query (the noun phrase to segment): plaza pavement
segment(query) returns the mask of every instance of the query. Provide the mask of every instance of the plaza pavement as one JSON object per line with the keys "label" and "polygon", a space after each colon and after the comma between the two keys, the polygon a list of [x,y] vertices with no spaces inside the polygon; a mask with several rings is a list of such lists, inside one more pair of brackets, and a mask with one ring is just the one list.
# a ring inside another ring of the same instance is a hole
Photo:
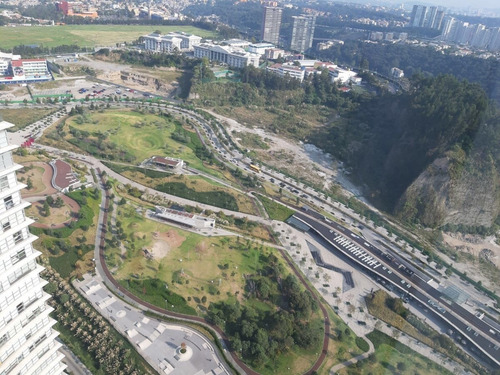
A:
{"label": "plaza pavement", "polygon": [[[159,374],[186,375],[229,375],[230,373],[216,355],[211,342],[193,329],[183,325],[166,323],[146,316],[143,311],[131,306],[112,294],[103,283],[99,275],[93,276],[86,274],[82,281],[75,280],[74,285],[89,302],[125,337],[130,341],[135,348]],[[181,343],[186,343],[186,353],[180,353]]]}

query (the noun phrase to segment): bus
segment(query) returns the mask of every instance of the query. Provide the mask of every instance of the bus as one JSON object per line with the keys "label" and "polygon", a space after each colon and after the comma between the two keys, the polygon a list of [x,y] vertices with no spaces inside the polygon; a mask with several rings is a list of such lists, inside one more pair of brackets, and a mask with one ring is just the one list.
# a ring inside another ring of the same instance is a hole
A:
{"label": "bus", "polygon": [[259,173],[261,172],[261,171],[260,167],[257,166],[253,164],[250,164],[249,167],[252,171]]}

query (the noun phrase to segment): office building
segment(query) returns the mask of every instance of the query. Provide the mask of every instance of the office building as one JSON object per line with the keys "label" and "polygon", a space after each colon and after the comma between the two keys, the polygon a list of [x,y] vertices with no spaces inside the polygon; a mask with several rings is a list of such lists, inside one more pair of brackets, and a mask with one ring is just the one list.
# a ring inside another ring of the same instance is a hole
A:
{"label": "office building", "polygon": [[54,339],[59,335],[52,327],[57,322],[48,316],[52,310],[46,303],[50,296],[41,289],[48,283],[38,276],[44,268],[35,261],[41,253],[33,248],[32,243],[38,238],[29,232],[28,227],[34,221],[25,215],[24,209],[31,204],[22,200],[20,191],[27,186],[16,180],[16,171],[23,167],[13,162],[12,151],[18,147],[8,144],[6,129],[14,125],[1,120],[0,125],[0,289],[0,374],[45,375],[60,375],[66,367],[61,361],[64,356],[57,351],[62,345]]}
{"label": "office building", "polygon": [[149,51],[169,53],[175,50],[184,51],[192,51],[195,45],[197,45],[201,43],[202,38],[198,36],[181,32],[171,32],[165,35],[154,33],[143,36],[144,44],[144,48]]}
{"label": "office building", "polygon": [[260,55],[247,52],[240,48],[218,45],[207,43],[204,43],[194,46],[194,56],[198,58],[206,57],[211,61],[217,61],[226,64],[231,67],[242,68],[251,65],[258,67],[259,63]]}
{"label": "office building", "polygon": [[267,49],[273,49],[275,46],[273,44],[269,43],[253,43],[248,46],[248,52],[255,53],[261,55],[265,55]]}
{"label": "office building", "polygon": [[262,41],[268,42],[278,46],[279,43],[279,36],[281,24],[282,12],[282,8],[272,6],[263,6],[263,18],[262,22],[261,35]]}
{"label": "office building", "polygon": [[316,16],[314,15],[302,15],[293,17],[293,27],[291,43],[290,49],[293,51],[297,51],[301,53],[307,50],[312,47],[315,26]]}

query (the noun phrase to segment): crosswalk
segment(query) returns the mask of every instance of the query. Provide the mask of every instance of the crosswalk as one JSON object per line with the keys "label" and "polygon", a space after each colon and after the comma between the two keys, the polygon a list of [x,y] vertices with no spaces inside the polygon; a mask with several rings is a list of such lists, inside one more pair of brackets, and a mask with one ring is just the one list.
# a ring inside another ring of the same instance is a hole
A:
{"label": "crosswalk", "polygon": [[352,254],[352,256],[356,258],[367,265],[373,269],[377,269],[381,264],[375,259],[367,253],[367,252],[360,248],[342,235],[337,235],[333,240],[344,249]]}

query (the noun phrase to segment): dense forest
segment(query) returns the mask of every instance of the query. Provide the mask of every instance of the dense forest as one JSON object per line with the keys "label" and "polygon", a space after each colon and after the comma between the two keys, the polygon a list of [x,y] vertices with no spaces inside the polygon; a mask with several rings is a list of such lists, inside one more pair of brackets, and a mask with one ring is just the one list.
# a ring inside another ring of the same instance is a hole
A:
{"label": "dense forest", "polygon": [[438,51],[431,47],[426,47],[403,44],[381,43],[368,43],[361,41],[346,41],[344,45],[338,45],[326,50],[317,53],[317,57],[325,60],[329,60],[355,67],[360,67],[362,63],[368,63],[367,68],[388,76],[391,68],[396,67],[403,69],[407,78],[417,73],[421,73],[429,75],[450,74],[460,79],[465,79],[471,82],[479,83],[489,96],[500,103],[500,61],[493,58],[489,59],[483,59],[471,56],[460,57]]}
{"label": "dense forest", "polygon": [[[486,160],[493,158],[499,167],[497,145],[493,142],[484,142],[484,138],[497,139],[500,135],[500,128],[485,125],[484,121],[487,115],[488,101],[486,95],[479,85],[461,81],[449,75],[441,75],[435,78],[416,75],[411,80],[411,91],[399,95],[385,94],[368,98],[359,105],[362,110],[353,112],[341,121],[324,128],[313,136],[313,141],[334,155],[340,160],[344,160],[351,169],[358,182],[368,185],[373,202],[389,211],[393,211],[406,190],[423,171],[438,158],[443,157],[451,150],[461,155],[463,164],[473,152],[481,151]],[[489,119],[499,121],[495,114],[491,113]],[[412,212],[412,219],[418,218],[418,212]],[[481,147],[477,146],[480,141]]]}

